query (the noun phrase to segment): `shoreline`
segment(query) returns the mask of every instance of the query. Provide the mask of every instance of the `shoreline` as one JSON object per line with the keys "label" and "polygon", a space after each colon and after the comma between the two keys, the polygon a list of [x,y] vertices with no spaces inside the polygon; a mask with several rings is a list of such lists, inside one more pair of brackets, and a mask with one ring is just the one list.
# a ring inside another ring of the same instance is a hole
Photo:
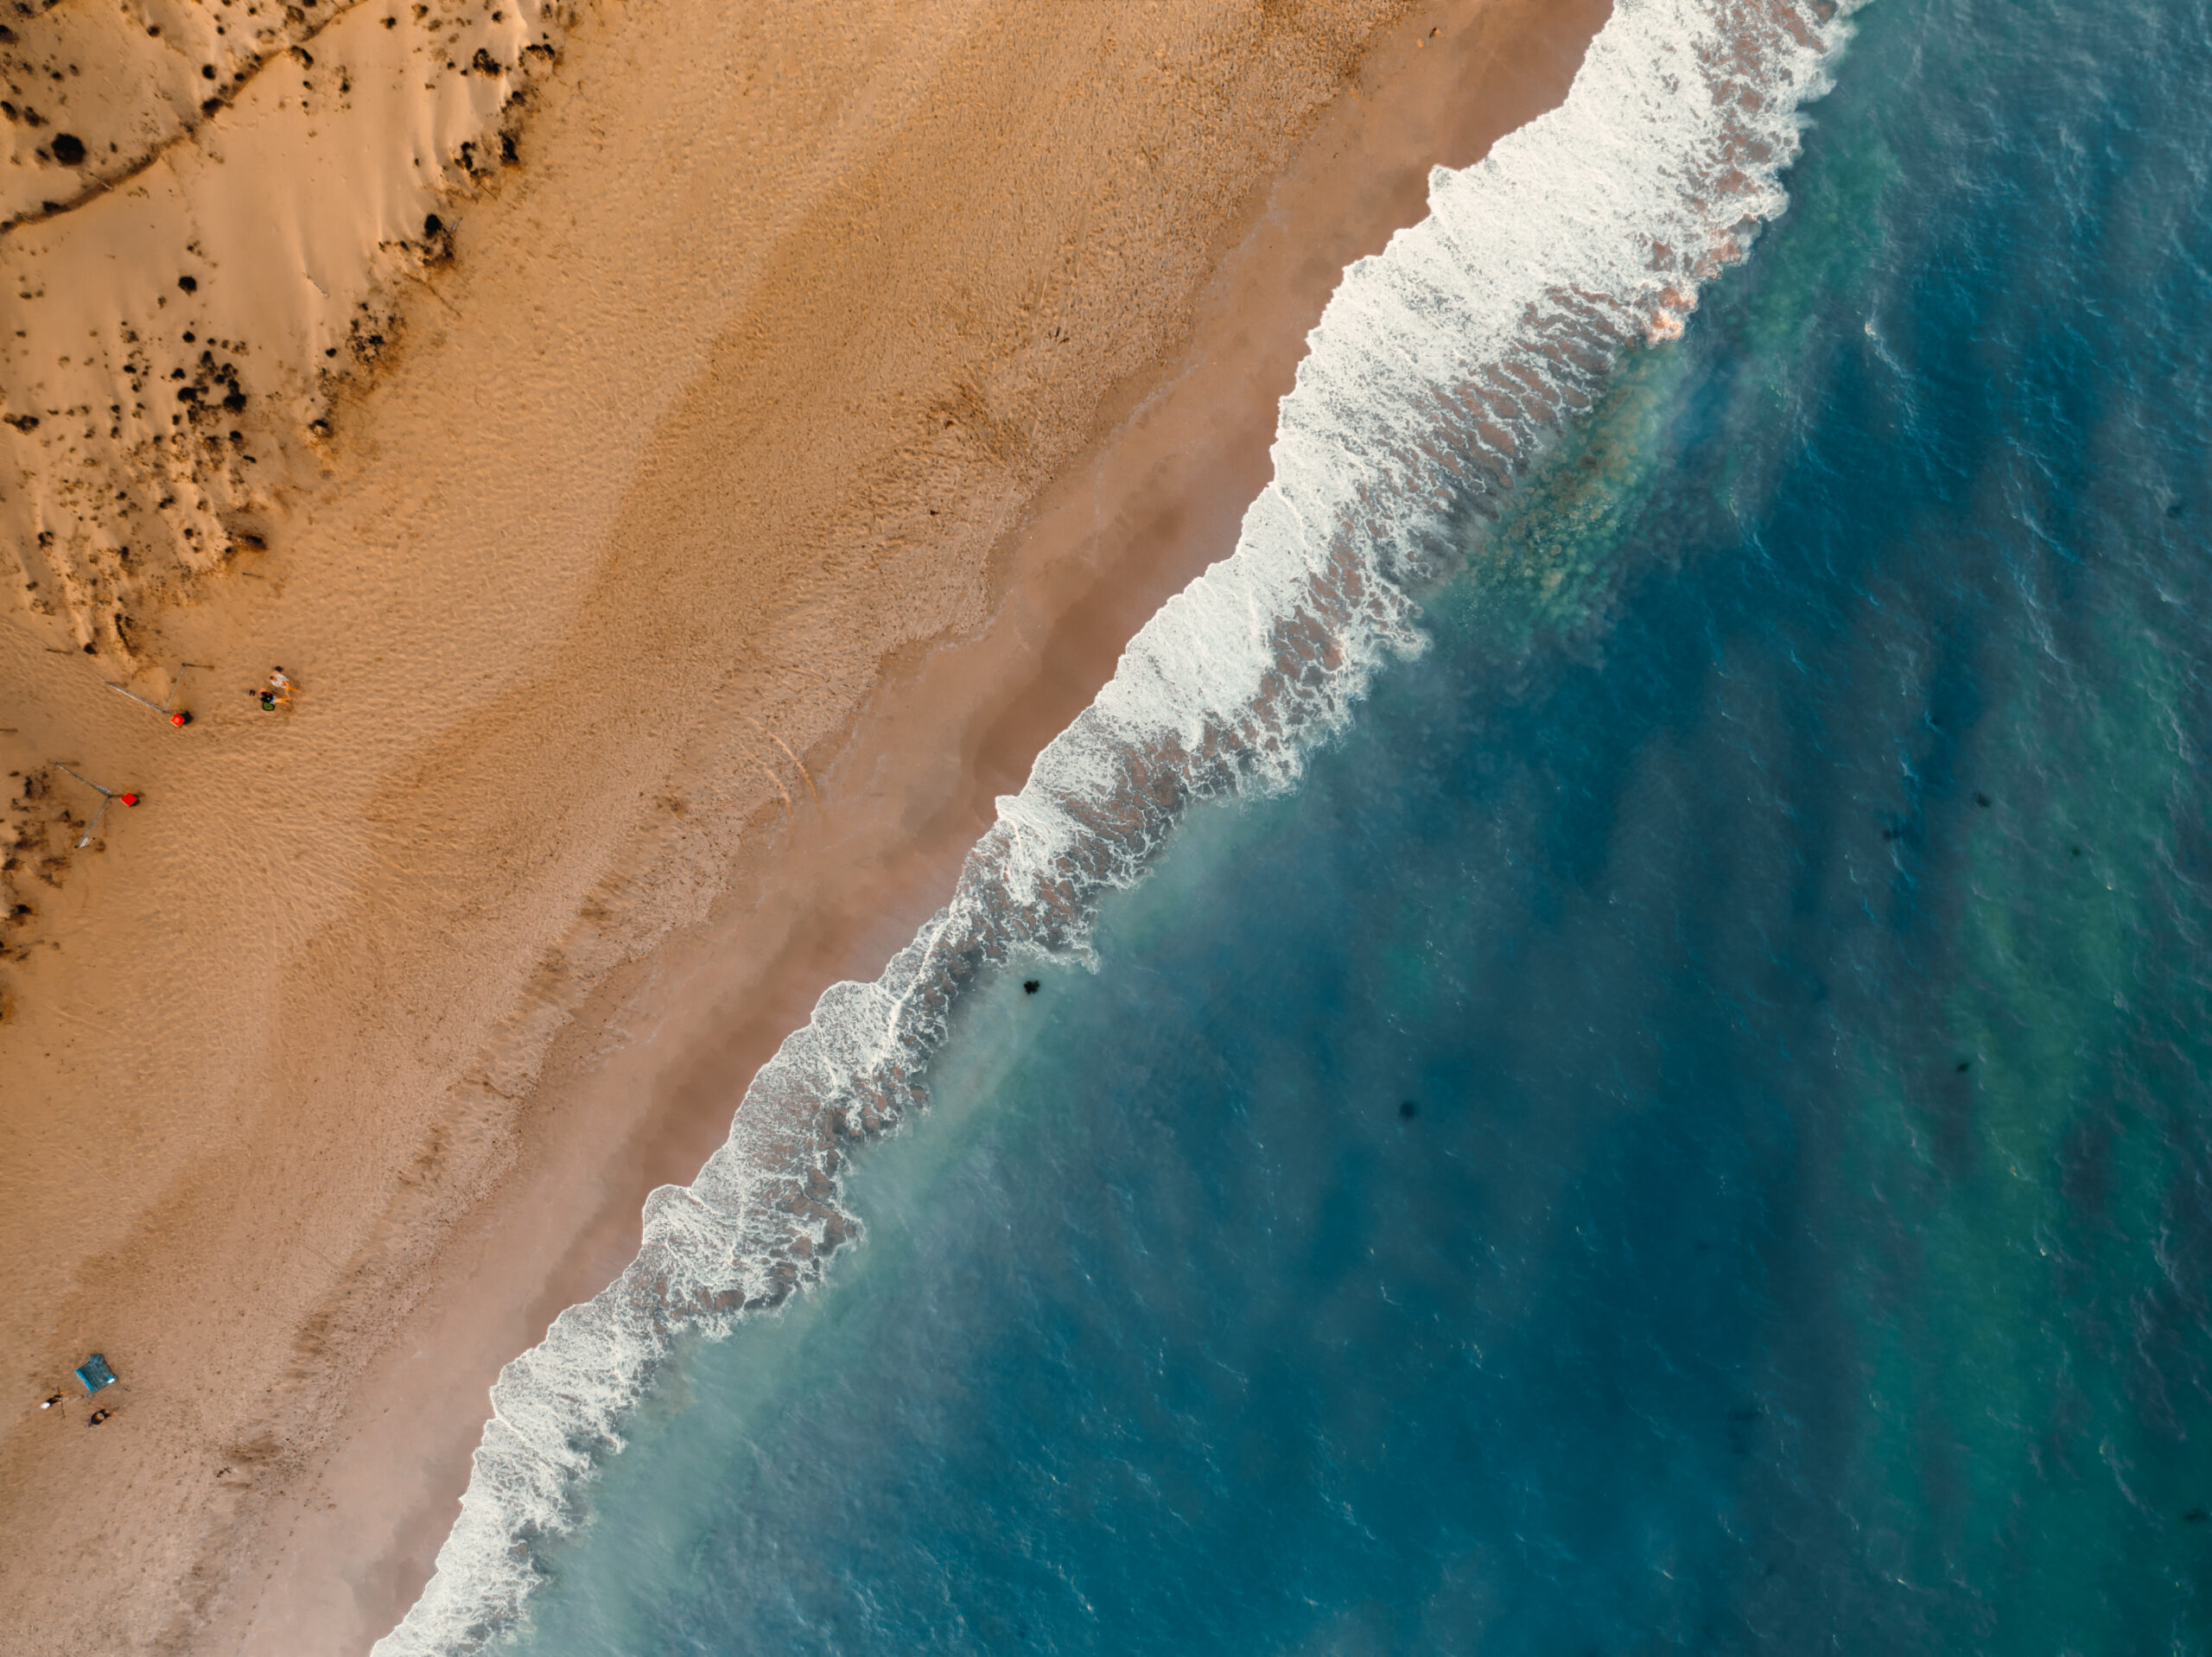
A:
{"label": "shoreline", "polygon": [[[274,1470],[284,1490],[233,1535],[269,1574],[213,1591],[188,1648],[292,1652],[362,1649],[407,1608],[450,1521],[492,1375],[566,1305],[593,1293],[629,1258],[645,1190],[688,1178],[727,1130],[729,1111],[752,1071],[836,978],[869,975],[944,896],[996,793],[1018,788],[1031,756],[1090,699],[1127,638],[1161,600],[1233,543],[1236,520],[1265,478],[1274,406],[1343,263],[1421,215],[1427,166],[1471,162],[1492,136],[1562,95],[1581,41],[1529,4],[1492,0],[1463,24],[1442,6],[1395,23],[1359,74],[1402,97],[1418,74],[1447,117],[1437,131],[1413,103],[1386,112],[1348,98],[1328,108],[1282,176],[1205,257],[1218,272],[1195,321],[1157,361],[1129,369],[1092,420],[1092,439],[988,542],[998,596],[981,634],[963,644],[900,646],[845,737],[790,743],[805,782],[786,769],[745,821],[791,817],[788,834],[738,840],[735,874],[703,921],[683,919],[642,959],[618,959],[573,1011],[553,981],[509,1017],[508,1057],[478,1070],[484,1090],[522,1095],[508,1168],[490,1154],[481,1190],[449,1197],[461,1216],[404,1285],[420,1301],[384,1332],[315,1449]],[[542,708],[559,675],[542,665],[518,694],[524,710]],[[1376,167],[1388,166],[1395,189],[1373,188]]]}
{"label": "shoreline", "polygon": [[[603,1288],[636,1254],[644,1197],[658,1185],[686,1184],[725,1136],[737,1095],[832,982],[870,980],[950,893],[963,860],[994,818],[996,796],[1019,791],[1036,754],[1097,695],[1128,639],[1170,596],[1233,547],[1244,511],[1268,479],[1276,401],[1288,391],[1310,328],[1349,264],[1424,214],[1428,167],[1471,165],[1499,137],[1558,102],[1609,4],[1532,27],[1526,5],[1488,0],[1444,50],[1395,41],[1367,67],[1377,79],[1421,101],[1380,119],[1357,104],[1332,110],[1223,260],[1193,330],[1126,414],[1110,419],[1012,538],[1010,593],[987,634],[906,663],[871,702],[822,787],[828,797],[849,795],[857,771],[873,771],[906,810],[863,822],[840,841],[780,860],[776,892],[734,892],[706,924],[613,975],[560,1037],[539,1095],[556,1106],[644,1089],[656,1103],[588,1227],[569,1240],[514,1327],[524,1343],[476,1356],[484,1387],[563,1310]],[[394,1528],[398,1545],[377,1571],[408,1587],[387,1603],[394,1622],[413,1601],[450,1524],[485,1415],[477,1394],[444,1425],[448,1445],[426,1498]],[[352,1469],[332,1468],[340,1513],[385,1482],[390,1457],[420,1451],[412,1427],[358,1439]],[[436,1381],[405,1362],[381,1369],[372,1387],[380,1419],[419,1421]],[[474,1267],[458,1272],[423,1349],[449,1353],[477,1286]],[[247,1653],[292,1650],[315,1614],[257,1627]],[[1417,11],[1416,41],[1452,10],[1440,4]],[[1346,184],[1372,183],[1379,169],[1390,186],[1351,203]],[[1290,245],[1318,232],[1330,241],[1293,257]],[[1440,108],[1455,86],[1471,93],[1459,109]],[[882,779],[887,763],[904,752],[904,771]],[[344,1548],[334,1525],[324,1559]],[[575,1164],[554,1178],[581,1183]],[[784,940],[763,951],[759,931]]]}

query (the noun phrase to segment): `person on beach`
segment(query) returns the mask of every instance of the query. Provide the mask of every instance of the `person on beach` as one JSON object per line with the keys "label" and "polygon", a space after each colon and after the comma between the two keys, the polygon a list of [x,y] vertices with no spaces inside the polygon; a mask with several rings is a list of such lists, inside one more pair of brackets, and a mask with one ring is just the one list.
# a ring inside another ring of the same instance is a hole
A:
{"label": "person on beach", "polygon": [[111,1418],[113,1413],[111,1409],[103,1408],[95,1412],[87,1420],[88,1426],[97,1426]]}
{"label": "person on beach", "polygon": [[280,666],[271,668],[266,684],[258,689],[248,693],[258,698],[263,711],[274,712],[280,707],[290,708],[293,682]]}
{"label": "person on beach", "polygon": [[47,1397],[41,1404],[41,1411],[50,1410],[64,1401],[62,1394],[58,1393]]}

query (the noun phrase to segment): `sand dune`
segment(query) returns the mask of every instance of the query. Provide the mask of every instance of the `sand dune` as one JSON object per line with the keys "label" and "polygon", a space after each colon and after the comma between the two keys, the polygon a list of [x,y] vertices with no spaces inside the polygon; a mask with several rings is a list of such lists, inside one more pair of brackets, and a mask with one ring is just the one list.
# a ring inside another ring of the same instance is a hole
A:
{"label": "sand dune", "polygon": [[[1273,406],[1341,266],[1420,214],[1427,163],[1457,163],[1560,93],[1601,5],[879,5],[827,16],[812,8],[353,9],[225,28],[221,107],[194,114],[184,75],[216,10],[95,26],[63,3],[5,45],[10,77],[70,50],[84,72],[17,105],[10,212],[66,173],[86,199],[0,236],[15,302],[0,376],[15,459],[0,499],[25,587],[0,636],[0,753],[11,774],[0,1136],[0,1345],[22,1406],[0,1444],[0,1644],[10,1649],[358,1651],[391,1623],[427,1573],[497,1366],[628,1254],[644,1190],[696,1167],[757,1061],[833,975],[868,972],[934,904],[976,828],[1163,595],[1223,550],[1264,467]],[[111,1355],[130,1390],[102,1428],[35,1403],[90,1349]],[[54,763],[146,797],[73,848],[98,800]],[[291,708],[265,714],[245,692],[277,661],[301,686]],[[118,147],[78,168],[51,158],[60,130]],[[181,731],[111,684],[194,713]]]}
{"label": "sand dune", "polygon": [[264,541],[283,500],[319,473],[334,399],[364,385],[397,345],[405,305],[449,255],[455,204],[482,197],[519,156],[517,137],[531,79],[550,70],[563,32],[559,12],[524,0],[484,7],[372,3],[305,9],[234,0],[227,10],[156,3],[143,13],[65,3],[24,20],[6,47],[12,150],[0,175],[0,265],[16,323],[0,340],[0,444],[12,451],[14,479],[0,503],[29,609],[67,624],[52,634],[151,669],[149,606],[202,596],[207,579]]}

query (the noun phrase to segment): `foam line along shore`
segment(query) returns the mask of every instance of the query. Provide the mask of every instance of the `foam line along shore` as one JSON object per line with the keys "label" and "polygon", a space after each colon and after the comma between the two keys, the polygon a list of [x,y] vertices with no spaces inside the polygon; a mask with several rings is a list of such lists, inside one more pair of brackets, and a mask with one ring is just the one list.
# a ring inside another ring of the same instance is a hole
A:
{"label": "foam line along shore", "polygon": [[690,1186],[658,1190],[647,1205],[645,1247],[622,1276],[502,1373],[464,1507],[429,1590],[380,1653],[471,1650],[518,1614],[537,1577],[532,1545],[573,1525],[594,1457],[620,1450],[620,1424],[684,1330],[721,1330],[820,1281],[827,1260],[855,1234],[837,1184],[854,1148],[907,1118],[958,996],[981,973],[1028,955],[1079,955],[1101,896],[1135,881],[1192,801],[1294,784],[1304,751],[1342,722],[1382,660],[1420,649],[1419,599],[1460,537],[1593,392],[1624,351],[1678,336],[1700,286],[1745,254],[1751,234],[1786,205],[1779,175],[1796,153],[1798,109],[1820,93],[1847,28],[1840,14],[1785,4],[1624,0],[1592,44],[1566,103],[1501,143],[1476,167],[1433,175],[1429,218],[1345,273],[1281,410],[1272,480],[1247,513],[1235,553],[1168,603],[1139,634],[1099,698],[1050,746],[969,858],[952,900],[873,983],[837,985],[750,1086],[727,1141]]}
{"label": "foam line along shore", "polygon": [[[184,216],[153,216],[168,286],[121,295],[99,229],[149,210],[152,168],[35,223],[46,316],[135,329],[159,364],[24,325],[74,398],[18,436],[89,489],[107,437],[91,411],[161,397],[266,499],[186,469],[176,498],[107,495],[125,518],[162,511],[196,559],[207,511],[236,543],[188,569],[104,519],[49,549],[85,585],[27,562],[38,594],[0,626],[0,751],[28,784],[54,760],[145,796],[83,848],[66,775],[10,799],[10,827],[44,832],[0,966],[9,1076],[0,1235],[15,1260],[0,1323],[25,1398],[96,1349],[118,1360],[130,1392],[111,1421],[72,1438],[34,1411],[0,1441],[0,1644],[358,1653],[406,1609],[444,1533],[496,1369],[633,1253],[644,1194],[696,1171],[739,1088],[830,981],[872,975],[943,898],[969,845],[1157,603],[1220,552],[1263,477],[1274,407],[1338,268],[1420,215],[1426,162],[1468,156],[1560,97],[1604,4],[1324,3],[1073,14],[1022,3],[865,7],[825,31],[810,7],[668,4],[580,9],[533,54],[485,13],[486,57],[541,74],[512,135],[424,193],[416,175],[497,114],[512,82],[445,49],[456,23],[361,6],[262,66],[175,143]],[[321,402],[289,402],[276,336],[359,371]],[[381,308],[353,358],[334,265],[360,256]],[[269,713],[241,694],[281,660],[299,691]],[[339,155],[377,110],[397,159]],[[106,687],[168,702],[183,662],[184,732]]]}

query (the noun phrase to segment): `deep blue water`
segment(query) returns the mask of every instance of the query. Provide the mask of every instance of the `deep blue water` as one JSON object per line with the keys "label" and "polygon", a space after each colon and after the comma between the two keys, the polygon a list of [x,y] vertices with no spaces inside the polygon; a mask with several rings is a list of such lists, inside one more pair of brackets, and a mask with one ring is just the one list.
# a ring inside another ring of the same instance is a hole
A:
{"label": "deep blue water", "polygon": [[2212,16],[2183,0],[1878,0],[1815,117],[1787,214],[1707,297],[1682,342],[1639,356],[1430,612],[1431,650],[1395,670],[1288,795],[1198,811],[1150,880],[1104,911],[1095,971],[1055,967],[979,994],[931,1077],[932,1114],[861,1159],[850,1193],[870,1232],[816,1296],[683,1354],[600,1478],[521,1638],[529,1653],[2212,1653],[2212,842],[2206,831],[2211,662]]}

